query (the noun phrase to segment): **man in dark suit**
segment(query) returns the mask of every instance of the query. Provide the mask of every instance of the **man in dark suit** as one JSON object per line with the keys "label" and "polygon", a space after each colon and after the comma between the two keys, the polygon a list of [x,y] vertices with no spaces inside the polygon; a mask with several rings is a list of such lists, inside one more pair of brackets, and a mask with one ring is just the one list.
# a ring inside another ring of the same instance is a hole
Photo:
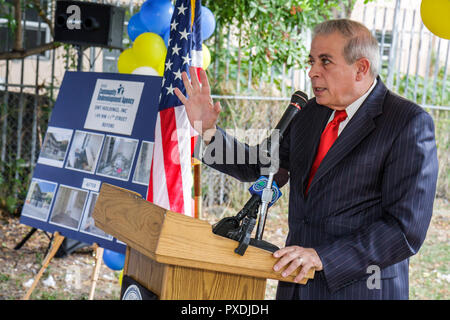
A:
{"label": "man in dark suit", "polygon": [[[424,240],[431,219],[438,169],[433,120],[421,107],[393,93],[386,88],[378,75],[380,56],[377,42],[368,29],[360,23],[345,19],[325,21],[315,28],[311,45],[309,74],[315,96],[292,122],[279,150],[280,167],[290,172],[289,231],[285,247],[273,253],[278,260],[273,269],[285,276],[302,267],[296,279],[300,280],[310,268],[316,268],[315,278],[304,285],[282,282],[278,286],[277,299],[408,299],[409,290],[408,281],[409,257],[417,253]],[[203,142],[207,145],[203,162],[243,181],[255,181],[261,173],[261,164],[237,163],[230,164],[223,160],[226,153],[236,147],[244,151],[246,160],[257,148],[242,144],[216,126],[221,104],[212,102],[208,81],[204,71],[200,72],[201,86],[195,73],[191,69],[191,81],[183,74],[188,100],[177,88],[175,92],[185,106],[192,125],[201,133]],[[212,161],[204,161],[207,154]],[[201,128],[195,124],[201,121]]]}

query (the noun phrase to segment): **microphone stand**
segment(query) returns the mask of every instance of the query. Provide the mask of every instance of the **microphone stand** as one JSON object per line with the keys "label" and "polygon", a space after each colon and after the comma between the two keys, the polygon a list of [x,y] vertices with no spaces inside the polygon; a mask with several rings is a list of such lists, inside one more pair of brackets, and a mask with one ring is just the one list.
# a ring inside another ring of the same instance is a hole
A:
{"label": "microphone stand", "polygon": [[257,229],[255,237],[256,240],[262,240],[263,232],[264,232],[265,224],[267,216],[268,206],[271,201],[273,192],[272,193],[272,188],[273,180],[275,173],[270,171],[267,184],[262,193],[260,209],[258,222]]}
{"label": "microphone stand", "polygon": [[[213,233],[238,241],[239,245],[234,251],[243,256],[249,244],[269,251],[274,252],[280,248],[266,241],[262,240],[268,209],[273,197],[272,187],[275,174],[278,172],[279,166],[274,166],[272,161],[269,161],[270,166],[268,169],[268,179],[261,196],[254,194],[241,210],[235,217],[228,217],[221,220],[213,225]],[[285,133],[290,123],[296,115],[307,103],[308,99],[306,94],[300,91],[296,91],[291,98],[290,104],[272,133],[270,138],[266,140],[268,144],[265,150],[268,154],[266,160],[274,160],[274,155],[278,163],[278,154],[274,153],[280,145],[281,140]],[[250,237],[255,226],[258,213],[259,208],[259,218],[255,238]]]}
{"label": "microphone stand", "polygon": [[[239,243],[238,247],[234,250],[238,255],[243,255],[248,247],[250,245],[273,252],[278,251],[278,247],[266,241],[262,240],[269,205],[272,199],[273,193],[272,188],[274,177],[276,173],[274,168],[271,165],[267,183],[260,197],[254,194],[247,202],[235,217],[226,217],[213,225],[213,233],[238,241]],[[259,213],[258,224],[255,238],[251,238],[252,232],[256,224],[256,219],[258,215],[258,209]],[[278,146],[278,142],[274,145]],[[270,156],[274,153],[270,152]]]}

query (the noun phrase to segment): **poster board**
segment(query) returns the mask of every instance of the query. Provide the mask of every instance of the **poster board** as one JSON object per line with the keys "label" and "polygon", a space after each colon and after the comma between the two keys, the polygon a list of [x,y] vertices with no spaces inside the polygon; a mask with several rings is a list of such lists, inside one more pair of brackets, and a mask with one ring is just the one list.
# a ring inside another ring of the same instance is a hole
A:
{"label": "poster board", "polygon": [[152,76],[109,73],[79,72],[67,71],[65,75],[49,122],[48,127],[33,174],[22,211],[20,223],[52,233],[56,231],[66,237],[90,244],[95,243],[104,248],[124,253],[126,245],[96,227],[92,215],[101,186],[104,182],[134,191],[145,197],[148,185],[153,148],[155,127],[162,77]]}

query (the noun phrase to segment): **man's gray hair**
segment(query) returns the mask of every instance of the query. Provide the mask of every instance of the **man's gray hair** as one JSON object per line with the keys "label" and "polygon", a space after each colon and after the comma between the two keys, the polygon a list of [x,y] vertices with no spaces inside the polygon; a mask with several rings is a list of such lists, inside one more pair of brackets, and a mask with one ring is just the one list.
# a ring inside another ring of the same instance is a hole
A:
{"label": "man's gray hair", "polygon": [[344,47],[343,55],[348,64],[352,64],[357,60],[364,57],[368,59],[370,63],[370,73],[374,78],[378,76],[380,67],[381,60],[378,42],[369,30],[362,23],[347,19],[336,19],[334,20],[329,20],[316,25],[313,31],[313,38],[319,35],[327,35],[338,32],[344,36],[348,40]]}

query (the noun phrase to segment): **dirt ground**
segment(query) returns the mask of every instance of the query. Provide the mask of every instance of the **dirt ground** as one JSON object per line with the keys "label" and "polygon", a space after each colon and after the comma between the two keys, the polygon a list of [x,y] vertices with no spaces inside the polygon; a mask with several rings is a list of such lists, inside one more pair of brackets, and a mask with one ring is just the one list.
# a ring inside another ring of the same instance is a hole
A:
{"label": "dirt ground", "polygon": [[[410,299],[449,299],[450,265],[449,235],[450,205],[447,201],[438,199],[435,204],[435,209],[430,228],[425,242],[418,254],[410,259]],[[0,214],[0,300],[21,299],[27,291],[42,264],[49,240],[43,231],[37,231],[20,250],[14,250],[15,245],[30,231],[30,227],[20,224],[18,218],[4,214]],[[43,300],[64,299],[77,300],[88,299],[91,286],[91,278],[95,262],[92,247],[85,247],[66,257],[53,259],[33,293],[30,299]],[[105,300],[120,299],[119,271],[114,271],[102,264],[96,288],[94,299]],[[283,214],[278,214],[274,211],[268,219],[264,236],[266,240],[279,246],[283,245],[287,231],[287,216]],[[267,281],[266,299],[274,299],[277,282],[273,280]],[[214,212],[223,212],[225,208],[215,208],[206,213],[203,218],[211,223],[216,222],[218,217]]]}

